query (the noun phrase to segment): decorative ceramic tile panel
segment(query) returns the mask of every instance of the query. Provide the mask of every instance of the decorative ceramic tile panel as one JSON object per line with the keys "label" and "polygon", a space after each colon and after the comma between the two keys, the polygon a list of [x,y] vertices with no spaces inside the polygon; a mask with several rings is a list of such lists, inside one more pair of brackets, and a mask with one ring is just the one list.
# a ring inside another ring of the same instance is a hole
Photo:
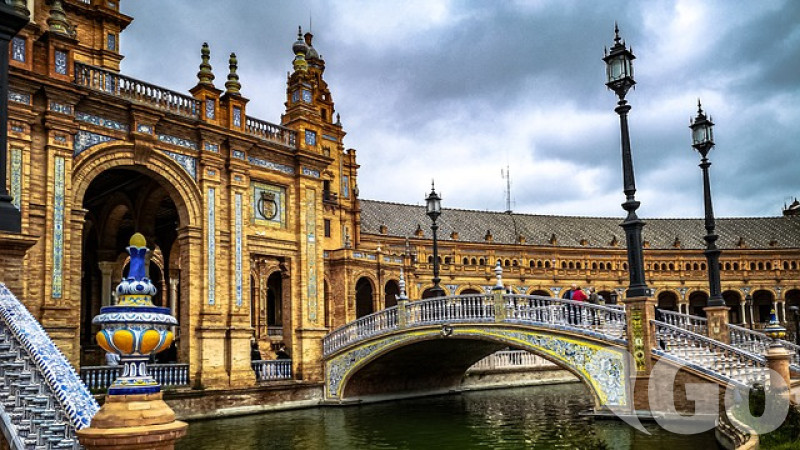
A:
{"label": "decorative ceramic tile panel", "polygon": [[174,145],[196,150],[199,148],[196,142],[186,139],[180,138],[175,136],[160,134],[159,133],[158,138],[160,141]]}
{"label": "decorative ceramic tile panel", "polygon": [[341,193],[343,198],[349,198],[350,195],[349,190],[350,192],[349,183],[349,176],[344,175],[343,177],[342,175],[342,180]]}
{"label": "decorative ceramic tile panel", "polygon": [[66,135],[60,134],[56,134],[54,138],[54,141],[57,142],[64,144],[68,143],[67,142],[67,138]]}
{"label": "decorative ceramic tile panel", "polygon": [[317,145],[316,144],[316,136],[317,136],[316,132],[309,130],[305,130],[305,141],[306,145],[313,146]]}
{"label": "decorative ceramic tile panel", "polygon": [[57,74],[67,75],[67,53],[63,51],[59,50],[54,50],[54,69]]}
{"label": "decorative ceramic tile panel", "polygon": [[49,109],[52,111],[68,115],[73,115],[73,108],[72,106],[53,101],[49,101]]}
{"label": "decorative ceramic tile panel", "polygon": [[8,95],[8,99],[11,101],[28,105],[30,105],[31,101],[30,95],[13,91],[9,91]]}
{"label": "decorative ceramic tile panel", "polygon": [[153,134],[153,126],[144,124],[138,124],[136,128],[137,132],[149,134]]}
{"label": "decorative ceramic tile panel", "polygon": [[215,214],[215,188],[208,188],[208,204],[207,202],[208,215],[207,255],[208,261],[208,270],[207,274],[208,280],[208,305],[215,305],[215,298],[216,282],[215,278],[216,264],[216,237]]}
{"label": "decorative ceramic tile panel", "polygon": [[195,158],[190,156],[164,150],[164,153],[171,158],[177,162],[182,167],[196,180],[197,178],[197,163]]}
{"label": "decorative ceramic tile panel", "polygon": [[86,122],[95,125],[111,129],[125,132],[129,131],[129,125],[113,120],[93,115],[84,112],[78,111],[75,114],[76,120]]}
{"label": "decorative ceramic tile panel", "polygon": [[252,200],[254,219],[255,224],[274,226],[282,228],[286,228],[286,191],[283,187],[262,183],[252,182]]}
{"label": "decorative ceramic tile panel", "polygon": [[54,160],[54,186],[53,229],[52,288],[51,293],[53,298],[61,298],[63,285],[63,255],[64,233],[65,198],[64,194],[65,188],[65,158],[56,156]]}
{"label": "decorative ceramic tile panel", "polygon": [[12,40],[12,59],[21,62],[26,62],[26,39],[19,37],[13,37]]}
{"label": "decorative ceramic tile panel", "polygon": [[204,150],[209,151],[217,153],[219,152],[219,146],[220,145],[207,142],[205,142],[204,145]]}
{"label": "decorative ceramic tile panel", "polygon": [[328,135],[323,133],[322,138],[330,141],[337,142],[337,138],[334,136]]}
{"label": "decorative ceramic tile panel", "polygon": [[107,36],[107,50],[114,51],[116,51],[116,35],[110,32]]}
{"label": "decorative ceramic tile panel", "polygon": [[215,99],[211,99],[209,98],[205,100],[205,115],[207,119],[214,120],[215,118],[215,110],[216,104]]}
{"label": "decorative ceramic tile panel", "polygon": [[16,209],[21,209],[21,201],[20,203],[22,181],[21,183],[22,169],[22,150],[18,148],[12,148],[10,151],[10,194],[12,198],[12,204],[18,208]]}
{"label": "decorative ceramic tile panel", "polygon": [[238,150],[233,150],[232,155],[235,158],[245,160],[246,158],[245,152]]}
{"label": "decorative ceramic tile panel", "polygon": [[261,167],[285,173],[291,175],[295,174],[294,168],[289,166],[265,160],[251,156],[248,159],[250,163]]}
{"label": "decorative ceramic tile panel", "polygon": [[318,309],[317,267],[316,240],[316,192],[312,189],[306,189],[306,218],[307,252],[306,250],[308,284],[307,285],[307,295],[308,321],[317,322],[318,318],[317,308]]}
{"label": "decorative ceramic tile panel", "polygon": [[242,199],[243,197],[241,193],[235,193],[235,200],[234,210],[235,220],[235,301],[237,307],[241,307],[243,302],[243,293],[242,258],[242,249],[243,239],[242,235],[243,231],[242,220]]}
{"label": "decorative ceramic tile panel", "polygon": [[98,144],[115,140],[115,138],[90,132],[83,130],[79,130],[74,137],[74,141],[73,156],[76,156],[91,147]]}
{"label": "decorative ceramic tile panel", "polygon": [[303,167],[302,170],[302,174],[308,176],[314,177],[315,178],[319,178],[320,176],[320,172],[316,170],[305,167]]}
{"label": "decorative ceramic tile panel", "polygon": [[242,123],[242,113],[241,108],[237,107],[233,107],[233,125],[236,127],[241,127]]}
{"label": "decorative ceramic tile panel", "polygon": [[25,132],[25,128],[23,126],[14,124],[11,124],[10,128],[12,132],[20,133],[24,133]]}

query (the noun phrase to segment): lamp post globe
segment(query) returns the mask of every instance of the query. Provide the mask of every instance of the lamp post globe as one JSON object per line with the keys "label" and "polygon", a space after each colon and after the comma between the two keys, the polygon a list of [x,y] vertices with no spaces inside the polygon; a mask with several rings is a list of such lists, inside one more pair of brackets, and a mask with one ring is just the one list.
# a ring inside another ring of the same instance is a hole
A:
{"label": "lamp post globe", "polygon": [[707,306],[725,306],[725,302],[721,294],[721,288],[719,262],[720,251],[715,244],[719,236],[715,233],[715,221],[711,196],[709,168],[711,164],[707,157],[709,152],[714,147],[713,134],[713,122],[706,115],[702,109],[699,99],[697,115],[690,123],[692,141],[692,147],[701,154],[701,162],[699,166],[702,170],[703,178],[705,217],[705,227],[707,234],[703,237],[707,244],[704,253],[707,259],[710,294]]}
{"label": "lamp post globe", "polygon": [[438,228],[437,220],[441,214],[441,197],[436,193],[433,181],[431,191],[426,198],[426,213],[432,222],[431,226],[433,242],[433,286],[430,291],[433,297],[437,297],[444,296],[444,291],[440,286],[438,248],[437,232]]}
{"label": "lamp post globe", "polygon": [[631,108],[625,99],[626,94],[636,83],[634,79],[632,62],[635,58],[632,52],[620,38],[618,28],[615,23],[615,33],[614,44],[610,50],[605,50],[603,60],[606,64],[607,81],[606,86],[618,96],[619,100],[615,109],[620,118],[622,161],[624,192],[626,200],[622,205],[623,209],[627,212],[627,216],[621,226],[625,230],[630,283],[627,292],[626,298],[645,297],[650,295],[650,290],[647,286],[645,280],[643,256],[642,233],[644,222],[637,216],[636,211],[641,204],[635,198],[636,189],[628,126],[627,115]]}

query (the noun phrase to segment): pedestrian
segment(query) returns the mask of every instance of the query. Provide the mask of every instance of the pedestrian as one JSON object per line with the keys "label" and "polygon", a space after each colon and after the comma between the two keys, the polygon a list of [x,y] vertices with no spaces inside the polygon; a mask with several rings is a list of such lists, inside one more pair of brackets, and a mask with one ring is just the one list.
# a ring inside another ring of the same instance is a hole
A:
{"label": "pedestrian", "polygon": [[584,302],[582,301],[587,301],[588,297],[587,296],[581,288],[575,285],[573,285],[574,289],[573,287],[571,298],[572,300],[579,301]]}
{"label": "pedestrian", "polygon": [[260,352],[258,344],[256,340],[251,340],[251,351],[250,353],[251,361],[258,361],[262,360],[261,352]]}
{"label": "pedestrian", "polygon": [[282,345],[278,350],[276,354],[277,359],[291,359],[291,358],[287,351],[285,346]]}
{"label": "pedestrian", "polygon": [[570,289],[566,290],[562,295],[562,299],[572,300],[573,291],[577,288],[576,284],[572,284]]}
{"label": "pedestrian", "polygon": [[599,304],[599,296],[596,292],[595,288],[593,287],[589,287],[588,289],[589,293],[588,298],[589,303],[594,304]]}

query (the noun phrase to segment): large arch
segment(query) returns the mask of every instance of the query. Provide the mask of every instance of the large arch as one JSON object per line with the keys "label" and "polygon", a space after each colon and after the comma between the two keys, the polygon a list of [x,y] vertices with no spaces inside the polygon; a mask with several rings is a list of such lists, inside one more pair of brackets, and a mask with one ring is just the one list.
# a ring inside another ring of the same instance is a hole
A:
{"label": "large arch", "polygon": [[382,336],[343,350],[327,358],[325,395],[328,400],[348,400],[397,393],[443,392],[458,386],[466,369],[479,360],[505,347],[522,349],[547,359],[576,375],[591,391],[597,407],[625,408],[630,406],[628,369],[630,365],[624,346],[598,341],[587,337],[520,326],[452,324],[404,331]]}
{"label": "large arch", "polygon": [[729,323],[734,324],[740,324],[744,323],[744,316],[742,315],[743,307],[741,294],[738,290],[730,289],[722,292],[722,296],[725,302],[726,306],[730,308],[729,313]]}
{"label": "large arch", "polygon": [[[144,232],[150,248],[160,247],[163,260],[154,275],[165,280],[159,285],[160,296],[168,296],[176,302],[175,311],[180,323],[178,330],[181,360],[197,365],[197,353],[191,354],[190,345],[195,326],[191,325],[190,302],[201,297],[203,286],[196,283],[190,283],[190,266],[204,265],[200,227],[202,223],[203,200],[194,178],[175,161],[162,152],[142,146],[116,141],[94,146],[75,157],[71,177],[71,203],[75,209],[82,207],[88,211],[85,221],[71,220],[70,233],[74,236],[85,236],[80,241],[72,239],[72,255],[80,255],[80,264],[90,279],[81,283],[72,283],[71,295],[82,301],[79,336],[89,336],[79,340],[81,356],[92,342],[90,320],[98,298],[107,303],[107,278],[110,273],[120,274],[123,267],[119,267],[121,250],[134,230]],[[113,178],[126,174],[134,174],[142,183],[142,195],[153,194],[151,198],[137,202],[125,197],[125,186],[113,186]],[[154,211],[143,211],[142,208],[174,210],[175,221],[162,228],[172,235],[167,239],[159,238],[160,231],[153,224],[143,227],[142,220],[169,221]],[[90,356],[92,360],[83,360],[81,364],[96,363],[97,355]],[[103,193],[98,187],[104,184],[110,187]],[[171,272],[164,263],[180,269]],[[183,263],[176,263],[174,259],[183,259]],[[169,258],[174,248],[177,252]]]}
{"label": "large arch", "polygon": [[775,299],[775,295],[773,291],[768,289],[758,289],[752,293],[753,301],[754,322],[764,324],[770,320],[770,315]]}
{"label": "large arch", "polygon": [[400,294],[400,290],[398,281],[394,280],[388,280],[384,287],[384,307],[387,308],[397,305],[397,299]]}
{"label": "large arch", "polygon": [[674,291],[668,290],[664,290],[659,292],[657,298],[657,304],[659,309],[669,311],[678,311],[678,295]]}
{"label": "large arch", "polygon": [[708,305],[709,293],[703,290],[695,290],[688,295],[689,314],[704,317],[706,316],[704,308]]}

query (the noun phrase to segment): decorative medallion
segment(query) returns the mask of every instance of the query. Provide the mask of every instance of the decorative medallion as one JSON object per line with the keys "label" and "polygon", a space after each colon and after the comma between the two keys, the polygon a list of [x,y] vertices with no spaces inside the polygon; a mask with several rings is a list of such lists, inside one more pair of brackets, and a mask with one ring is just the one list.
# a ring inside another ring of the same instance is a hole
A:
{"label": "decorative medallion", "polygon": [[254,220],[257,225],[265,225],[274,226],[282,228],[286,228],[286,212],[285,199],[286,197],[285,188],[273,185],[254,182],[252,184],[252,203],[254,206]]}

